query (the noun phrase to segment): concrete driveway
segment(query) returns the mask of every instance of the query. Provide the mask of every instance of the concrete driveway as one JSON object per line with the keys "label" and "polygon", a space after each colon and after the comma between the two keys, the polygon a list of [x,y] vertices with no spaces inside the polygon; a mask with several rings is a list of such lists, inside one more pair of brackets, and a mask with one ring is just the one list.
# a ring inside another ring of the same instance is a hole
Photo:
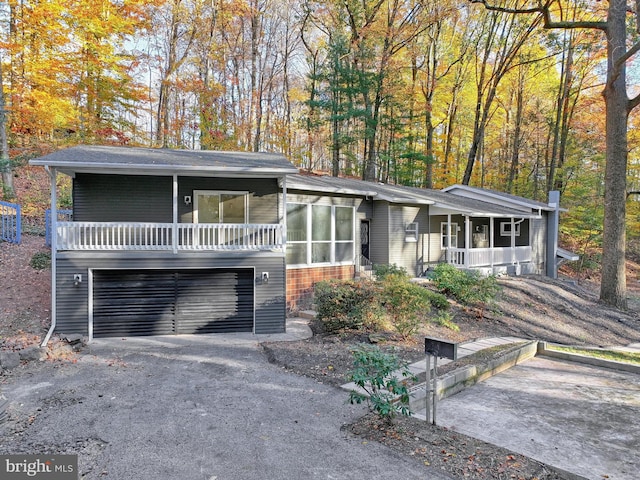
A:
{"label": "concrete driveway", "polygon": [[507,448],[579,476],[595,480],[637,480],[640,476],[640,375],[541,357],[535,358],[441,401],[438,406],[438,424],[479,439]]}
{"label": "concrete driveway", "polygon": [[286,372],[268,363],[252,336],[218,335],[96,341],[79,358],[78,364],[44,364],[27,368],[3,379],[0,391],[10,402],[8,410],[13,420],[0,425],[0,453],[40,454],[45,453],[79,454],[80,478],[125,480],[302,479],[393,479],[424,478],[446,480],[450,476],[406,458],[379,444],[348,436],[340,428],[364,413],[363,407],[347,405],[345,392]]}

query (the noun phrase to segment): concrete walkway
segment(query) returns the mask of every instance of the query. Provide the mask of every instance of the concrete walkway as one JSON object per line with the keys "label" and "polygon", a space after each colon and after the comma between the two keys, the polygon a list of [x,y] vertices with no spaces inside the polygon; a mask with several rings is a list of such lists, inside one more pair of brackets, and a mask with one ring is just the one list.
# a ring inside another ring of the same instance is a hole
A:
{"label": "concrete walkway", "polygon": [[[640,421],[640,375],[636,372],[629,372],[538,356],[445,399],[439,401],[437,423],[452,430],[525,455],[551,466],[564,473],[565,478],[597,480],[637,480],[640,469]],[[515,337],[485,338],[458,346],[459,359],[484,349],[525,340]],[[427,364],[423,360],[410,365],[409,369],[414,374],[424,373]],[[615,348],[621,351],[640,353],[640,343]],[[356,389],[355,383],[342,385],[347,390]],[[424,410],[415,414],[417,418],[425,419]],[[440,359],[437,366],[446,365],[450,360]]]}
{"label": "concrete walkway", "polygon": [[573,474],[573,478],[586,478],[592,480],[637,480],[640,467],[640,375],[607,368],[602,368],[543,357],[536,357],[441,401],[438,405],[438,424],[453,430],[509,449]]}
{"label": "concrete walkway", "polygon": [[[497,346],[527,341],[521,338],[508,336],[496,337],[480,339],[459,344],[457,348],[457,355],[458,359],[471,355],[483,350]],[[413,363],[408,366],[408,370],[414,375],[418,375],[426,372],[426,355],[424,359]],[[342,385],[342,388],[349,391],[358,389],[354,382]],[[448,359],[438,359],[438,367],[444,366],[452,361]],[[401,373],[397,371],[394,376],[401,377]],[[433,368],[433,364],[430,366]]]}

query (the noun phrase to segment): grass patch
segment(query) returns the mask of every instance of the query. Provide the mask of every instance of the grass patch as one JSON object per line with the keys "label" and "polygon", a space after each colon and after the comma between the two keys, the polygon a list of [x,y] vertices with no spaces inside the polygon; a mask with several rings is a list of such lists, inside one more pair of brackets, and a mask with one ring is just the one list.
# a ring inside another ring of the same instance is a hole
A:
{"label": "grass patch", "polygon": [[50,252],[36,252],[32,257],[30,261],[30,266],[37,270],[43,270],[47,269],[51,267],[51,256]]}
{"label": "grass patch", "polygon": [[628,363],[640,365],[640,353],[634,353],[622,351],[599,349],[591,349],[575,347],[568,347],[552,345],[547,345],[547,348],[552,350],[589,356],[606,360]]}

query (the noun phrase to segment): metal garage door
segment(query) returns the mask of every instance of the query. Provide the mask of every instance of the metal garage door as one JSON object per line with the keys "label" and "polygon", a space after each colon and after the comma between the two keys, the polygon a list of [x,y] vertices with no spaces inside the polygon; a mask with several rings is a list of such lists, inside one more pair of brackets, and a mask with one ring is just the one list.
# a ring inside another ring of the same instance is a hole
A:
{"label": "metal garage door", "polygon": [[93,337],[234,332],[253,332],[254,295],[253,271],[248,269],[237,270],[227,269],[185,270],[172,271],[150,270],[111,270],[94,272],[93,289],[94,293],[93,324]]}

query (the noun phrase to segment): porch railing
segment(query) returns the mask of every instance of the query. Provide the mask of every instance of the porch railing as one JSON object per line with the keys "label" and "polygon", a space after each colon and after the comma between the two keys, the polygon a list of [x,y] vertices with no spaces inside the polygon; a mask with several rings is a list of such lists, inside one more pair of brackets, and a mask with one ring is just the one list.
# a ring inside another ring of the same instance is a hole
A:
{"label": "porch railing", "polygon": [[531,246],[517,246],[513,247],[475,248],[468,249],[458,248],[451,248],[447,253],[448,262],[454,265],[462,267],[476,267],[522,263],[531,261],[532,257],[532,251]]}
{"label": "porch railing", "polygon": [[284,248],[284,230],[281,224],[238,224],[146,223],[111,222],[58,222],[57,227],[57,250],[110,250],[185,251],[240,250],[271,250]]}

